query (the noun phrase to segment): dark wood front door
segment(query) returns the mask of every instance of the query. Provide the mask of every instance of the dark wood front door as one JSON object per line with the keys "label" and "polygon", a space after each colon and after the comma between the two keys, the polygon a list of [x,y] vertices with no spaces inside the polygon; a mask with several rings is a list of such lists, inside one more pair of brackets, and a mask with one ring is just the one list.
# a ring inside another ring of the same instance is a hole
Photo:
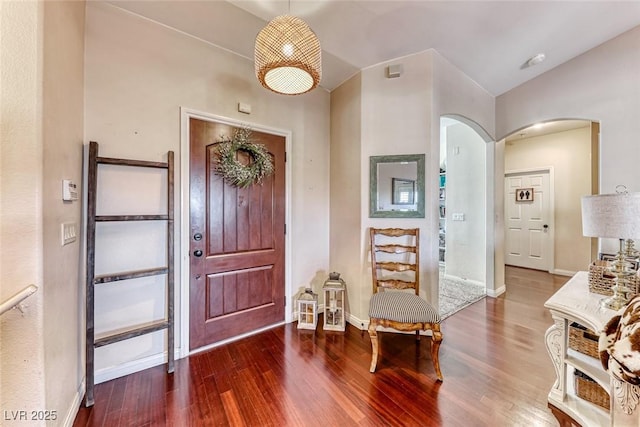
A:
{"label": "dark wood front door", "polygon": [[253,142],[263,144],[273,157],[275,173],[258,184],[243,189],[227,184],[214,171],[216,156],[216,143],[222,135],[232,136],[236,128],[228,125],[190,118],[190,348],[194,349],[283,321],[285,298],[284,267],[285,257],[285,137],[254,131],[252,135]]}

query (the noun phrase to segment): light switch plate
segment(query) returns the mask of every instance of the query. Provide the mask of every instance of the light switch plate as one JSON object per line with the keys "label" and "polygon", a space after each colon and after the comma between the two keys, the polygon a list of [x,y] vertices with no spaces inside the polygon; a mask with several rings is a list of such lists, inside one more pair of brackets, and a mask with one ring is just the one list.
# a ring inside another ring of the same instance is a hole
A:
{"label": "light switch plate", "polygon": [[61,223],[61,245],[63,246],[71,243],[76,241],[77,233],[77,227],[76,223],[72,222]]}

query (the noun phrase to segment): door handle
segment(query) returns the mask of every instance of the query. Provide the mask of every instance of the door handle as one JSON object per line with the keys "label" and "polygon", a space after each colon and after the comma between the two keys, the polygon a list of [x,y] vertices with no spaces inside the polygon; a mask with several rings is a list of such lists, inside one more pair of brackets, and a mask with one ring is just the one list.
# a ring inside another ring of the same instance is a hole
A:
{"label": "door handle", "polygon": [[201,257],[203,253],[202,250],[196,250],[193,252],[194,256],[199,257]]}
{"label": "door handle", "polygon": [[544,229],[548,229],[550,227],[546,224],[544,224],[543,227]]}

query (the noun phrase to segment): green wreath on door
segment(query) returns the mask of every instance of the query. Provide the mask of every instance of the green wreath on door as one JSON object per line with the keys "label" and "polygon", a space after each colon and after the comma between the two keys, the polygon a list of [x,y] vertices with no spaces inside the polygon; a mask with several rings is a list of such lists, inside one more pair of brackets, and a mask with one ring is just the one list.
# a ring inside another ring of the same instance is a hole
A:
{"label": "green wreath on door", "polygon": [[[218,158],[214,167],[216,173],[222,177],[229,184],[241,188],[246,188],[254,184],[262,184],[263,179],[274,173],[274,167],[271,155],[263,144],[259,144],[251,142],[251,137],[252,131],[248,128],[239,128],[234,133],[233,137],[224,139],[218,142]],[[248,164],[244,164],[238,160],[237,152],[243,152],[249,155],[250,160]]]}

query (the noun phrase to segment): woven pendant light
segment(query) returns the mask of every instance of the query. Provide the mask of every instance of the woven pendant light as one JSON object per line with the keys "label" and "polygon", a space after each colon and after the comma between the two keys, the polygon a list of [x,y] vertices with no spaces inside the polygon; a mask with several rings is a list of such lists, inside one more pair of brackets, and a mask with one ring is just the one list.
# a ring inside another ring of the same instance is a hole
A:
{"label": "woven pendant light", "polygon": [[319,41],[316,35],[302,19],[289,15],[283,15],[275,18],[257,34],[255,45],[255,69],[257,78],[264,87],[277,93],[289,95],[301,94],[313,90],[319,83],[321,79],[321,49]]}

